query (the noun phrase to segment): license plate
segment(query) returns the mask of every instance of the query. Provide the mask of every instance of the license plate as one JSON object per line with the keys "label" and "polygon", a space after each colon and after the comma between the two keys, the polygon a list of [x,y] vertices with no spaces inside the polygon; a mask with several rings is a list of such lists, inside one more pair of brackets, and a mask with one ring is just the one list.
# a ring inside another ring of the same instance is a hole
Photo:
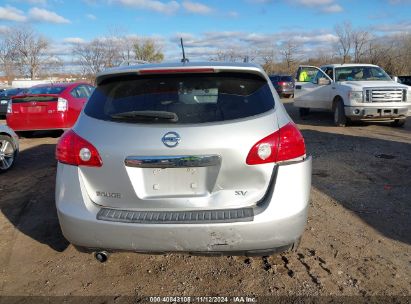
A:
{"label": "license plate", "polygon": [[8,100],[2,100],[1,99],[0,104],[7,104],[8,102]]}
{"label": "license plate", "polygon": [[36,106],[32,107],[28,107],[28,111],[26,112],[31,113],[42,113],[45,107],[41,106]]}

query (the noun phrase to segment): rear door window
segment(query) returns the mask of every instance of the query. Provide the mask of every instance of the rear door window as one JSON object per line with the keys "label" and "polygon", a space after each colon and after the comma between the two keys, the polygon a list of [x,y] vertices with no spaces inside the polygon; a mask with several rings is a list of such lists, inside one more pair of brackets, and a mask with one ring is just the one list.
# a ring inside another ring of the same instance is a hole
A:
{"label": "rear door window", "polygon": [[89,86],[84,85],[80,85],[76,87],[69,93],[74,97],[77,98],[84,99],[88,98],[90,95],[90,91],[88,87]]}
{"label": "rear door window", "polygon": [[173,75],[119,76],[106,80],[95,89],[85,108],[85,114],[98,119],[135,123],[164,123],[187,124],[223,121],[248,117],[266,112],[274,108],[274,99],[266,80],[258,75],[242,73],[218,73],[214,74],[183,74]]}

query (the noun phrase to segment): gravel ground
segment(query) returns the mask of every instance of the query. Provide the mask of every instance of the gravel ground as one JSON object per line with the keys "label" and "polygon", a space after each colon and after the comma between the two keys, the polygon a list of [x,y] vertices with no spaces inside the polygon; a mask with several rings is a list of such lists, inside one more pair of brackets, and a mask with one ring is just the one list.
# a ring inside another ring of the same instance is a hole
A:
{"label": "gravel ground", "polygon": [[[54,151],[58,134],[44,133],[21,139],[21,153],[14,169],[0,177],[0,303],[34,303],[35,299],[5,296],[105,296],[108,298],[66,298],[98,303],[119,302],[126,299],[132,303],[149,301],[146,296],[241,296],[257,297],[258,302],[284,299],[285,304],[291,299],[278,296],[295,296],[293,303],[310,299],[316,302],[333,298],[348,302],[409,303],[411,297],[411,118],[404,128],[393,128],[387,125],[359,124],[345,128],[333,127],[331,113],[315,112],[301,121],[290,101],[285,101],[287,109],[304,134],[308,151],[313,157],[313,177],[308,224],[298,252],[264,257],[205,257],[180,254],[150,255],[131,253],[117,253],[112,255],[107,263],[100,264],[89,254],[79,253],[62,237],[54,204],[54,185],[56,166]],[[48,298],[51,303],[62,298]],[[242,299],[228,298],[231,302]],[[125,294],[134,298],[122,298]],[[207,303],[215,299],[205,299]],[[36,298],[41,301],[47,298]]]}

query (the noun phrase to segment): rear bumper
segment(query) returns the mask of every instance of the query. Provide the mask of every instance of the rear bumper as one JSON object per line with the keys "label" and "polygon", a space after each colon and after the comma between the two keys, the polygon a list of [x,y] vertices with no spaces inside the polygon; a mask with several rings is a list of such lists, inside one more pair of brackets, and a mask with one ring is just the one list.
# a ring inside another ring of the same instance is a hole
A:
{"label": "rear bumper", "polygon": [[281,94],[294,94],[294,88],[285,88],[279,87],[278,89],[278,93]]}
{"label": "rear bumper", "polygon": [[410,110],[408,106],[371,106],[367,107],[361,106],[345,106],[345,115],[352,120],[363,120],[378,121],[382,121],[386,120],[386,121],[403,118],[407,117],[409,110]]}
{"label": "rear bumper", "polygon": [[37,117],[35,114],[31,114],[31,117],[29,118],[25,115],[13,114],[7,114],[7,125],[15,131],[29,131],[46,130],[67,129],[72,126],[68,119],[68,115],[64,113],[59,113],[51,115],[42,115]]}
{"label": "rear bumper", "polygon": [[56,204],[60,223],[64,236],[72,243],[80,247],[110,250],[123,250],[141,252],[201,252],[212,253],[259,252],[283,250],[300,238],[305,228],[311,181],[311,157],[304,161],[296,163],[278,166],[273,184],[262,202],[254,207],[254,218],[250,221],[239,222],[199,223],[180,223],[162,224],[132,223],[98,220],[97,215],[101,208],[89,200],[76,167],[59,164],[57,173],[56,196]]}

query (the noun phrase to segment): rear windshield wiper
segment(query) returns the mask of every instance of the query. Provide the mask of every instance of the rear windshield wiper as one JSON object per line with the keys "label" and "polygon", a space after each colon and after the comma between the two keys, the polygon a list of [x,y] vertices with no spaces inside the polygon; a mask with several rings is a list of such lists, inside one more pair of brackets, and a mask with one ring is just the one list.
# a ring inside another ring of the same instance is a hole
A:
{"label": "rear windshield wiper", "polygon": [[152,120],[151,121],[167,120],[171,122],[176,122],[178,121],[178,117],[176,113],[172,112],[164,111],[129,111],[127,112],[122,112],[110,115],[110,117],[114,119],[115,120],[123,120],[142,121]]}

